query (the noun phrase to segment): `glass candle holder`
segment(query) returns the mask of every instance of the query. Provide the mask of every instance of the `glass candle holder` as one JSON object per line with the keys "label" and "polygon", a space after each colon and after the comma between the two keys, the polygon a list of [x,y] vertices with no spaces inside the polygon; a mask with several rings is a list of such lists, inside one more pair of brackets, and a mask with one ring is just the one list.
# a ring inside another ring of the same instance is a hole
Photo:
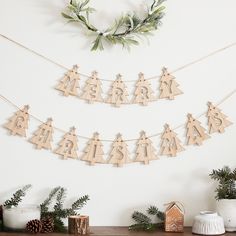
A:
{"label": "glass candle holder", "polygon": [[7,207],[3,207],[3,220],[4,228],[11,230],[23,230],[26,228],[26,224],[31,220],[36,219],[40,220],[40,207],[36,205],[20,205],[20,206],[8,208]]}

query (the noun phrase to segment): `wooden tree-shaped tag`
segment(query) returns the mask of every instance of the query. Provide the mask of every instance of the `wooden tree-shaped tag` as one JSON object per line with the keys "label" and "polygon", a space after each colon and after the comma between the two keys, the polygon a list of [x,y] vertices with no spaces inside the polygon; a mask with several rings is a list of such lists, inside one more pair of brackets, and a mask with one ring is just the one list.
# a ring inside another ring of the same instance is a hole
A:
{"label": "wooden tree-shaped tag", "polygon": [[171,130],[168,124],[164,125],[165,129],[161,137],[162,142],[161,143],[161,152],[160,150],[161,155],[168,155],[174,157],[179,152],[184,151],[184,149],[181,145],[181,143],[175,132]]}
{"label": "wooden tree-shaped tag", "polygon": [[39,149],[43,148],[46,149],[51,149],[52,133],[53,135],[52,119],[50,118],[48,118],[46,122],[39,126],[38,130],[35,132],[33,137],[29,140],[31,143],[35,144],[36,148]]}
{"label": "wooden tree-shaped tag", "polygon": [[99,138],[99,134],[98,133],[94,133],[93,138],[89,140],[89,141],[86,148],[85,149],[84,154],[81,159],[81,160],[89,162],[92,166],[93,165],[96,163],[105,163],[104,159],[103,158],[104,153],[103,151],[103,147],[102,143]]}
{"label": "wooden tree-shaped tag", "polygon": [[118,134],[116,139],[113,143],[112,146],[112,150],[110,154],[110,158],[108,162],[108,163],[116,165],[117,167],[121,167],[124,165],[122,164],[128,163],[130,162],[128,149],[128,145],[123,141],[122,136],[121,134]]}
{"label": "wooden tree-shaped tag", "polygon": [[135,161],[139,162],[143,162],[145,164],[149,164],[149,161],[152,160],[156,160],[157,158],[156,151],[152,144],[152,141],[147,137],[145,132],[143,130],[140,134],[140,137],[137,143],[136,156],[136,157]]}
{"label": "wooden tree-shaped tag", "polygon": [[72,127],[69,132],[64,135],[62,139],[59,143],[59,147],[54,151],[55,153],[60,155],[64,158],[63,159],[71,158],[76,159],[78,158],[77,152],[78,148],[78,141],[77,136],[75,133],[76,130],[75,127]]}
{"label": "wooden tree-shaped tag", "polygon": [[188,114],[188,121],[186,125],[187,131],[187,144],[189,145],[193,144],[202,145],[202,142],[210,137],[211,136],[207,135],[205,128],[202,127],[200,122],[194,118],[193,118],[191,114]]}
{"label": "wooden tree-shaped tag", "polygon": [[86,84],[84,88],[83,87],[83,92],[81,96],[81,98],[86,100],[90,103],[93,103],[95,101],[102,102],[103,100],[102,95],[101,97],[102,91],[101,85],[102,87],[101,81],[98,79],[97,74],[98,74],[95,70],[93,73],[92,71],[92,75],[86,82]]}
{"label": "wooden tree-shaped tag", "polygon": [[118,107],[122,104],[127,103],[128,103],[128,98],[127,100],[128,93],[126,89],[126,87],[123,81],[122,80],[122,76],[119,74],[118,74],[116,79],[112,84],[107,101],[109,103],[113,104]]}
{"label": "wooden tree-shaped tag", "polygon": [[56,87],[56,89],[62,91],[64,96],[68,96],[70,95],[77,96],[78,94],[79,82],[80,78],[78,72],[77,73],[78,67],[77,65],[74,65],[72,69],[67,72]]}
{"label": "wooden tree-shaped tag", "polygon": [[178,87],[180,85],[175,81],[175,77],[170,74],[167,70],[168,69],[164,67],[162,70],[162,74],[160,80],[160,88],[159,86],[160,92],[160,98],[174,99],[176,95],[179,95],[183,93]]}
{"label": "wooden tree-shaped tag", "polygon": [[139,103],[145,105],[147,105],[149,101],[151,101],[155,99],[154,94],[153,96],[153,91],[150,84],[146,79],[145,81],[144,75],[143,73],[139,73],[139,79],[136,84],[136,88],[134,94],[135,96],[134,101],[135,103]]}
{"label": "wooden tree-shaped tag", "polygon": [[216,107],[210,102],[208,102],[208,110],[207,114],[208,120],[209,132],[210,134],[216,132],[222,133],[224,132],[226,127],[230,126],[233,123],[228,120],[227,121],[227,116],[222,113],[220,109]]}
{"label": "wooden tree-shaped tag", "polygon": [[26,137],[26,129],[28,128],[29,114],[28,115],[29,106],[27,105],[25,105],[24,108],[19,110],[10,118],[8,123],[3,126],[8,129],[9,129],[11,134],[13,135],[17,135],[16,134],[20,136]]}

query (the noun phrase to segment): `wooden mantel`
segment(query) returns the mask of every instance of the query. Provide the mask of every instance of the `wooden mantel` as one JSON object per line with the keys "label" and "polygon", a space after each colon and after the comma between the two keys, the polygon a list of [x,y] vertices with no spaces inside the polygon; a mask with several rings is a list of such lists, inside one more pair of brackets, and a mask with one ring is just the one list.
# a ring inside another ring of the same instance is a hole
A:
{"label": "wooden mantel", "polygon": [[[128,235],[137,236],[150,236],[154,235],[161,236],[188,236],[192,235],[191,230],[191,228],[185,228],[184,232],[182,233],[170,233],[158,231],[152,232],[146,232],[148,233],[143,232],[129,231],[127,227],[103,227],[97,226],[95,227],[91,227],[91,236],[130,236]],[[25,233],[18,233],[0,232],[0,236],[28,236],[31,234]],[[51,233],[46,235],[51,236],[68,236],[73,234],[65,234],[55,233]],[[226,233],[227,236],[235,236],[235,233]],[[46,234],[37,234],[37,236],[45,236]]]}

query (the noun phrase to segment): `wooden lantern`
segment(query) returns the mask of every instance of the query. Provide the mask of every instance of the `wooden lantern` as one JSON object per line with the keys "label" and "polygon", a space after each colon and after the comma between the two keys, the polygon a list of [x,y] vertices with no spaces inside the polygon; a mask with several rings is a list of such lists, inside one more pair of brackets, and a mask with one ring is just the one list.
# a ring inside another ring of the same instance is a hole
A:
{"label": "wooden lantern", "polygon": [[167,209],[166,207],[165,216],[165,231],[168,232],[183,232],[184,228],[184,210],[182,206],[181,204],[181,206],[175,202],[171,202],[170,204],[169,202]]}
{"label": "wooden lantern", "polygon": [[89,216],[75,215],[73,216],[69,216],[68,219],[68,232],[69,234],[82,235],[89,235],[90,231],[89,230]]}

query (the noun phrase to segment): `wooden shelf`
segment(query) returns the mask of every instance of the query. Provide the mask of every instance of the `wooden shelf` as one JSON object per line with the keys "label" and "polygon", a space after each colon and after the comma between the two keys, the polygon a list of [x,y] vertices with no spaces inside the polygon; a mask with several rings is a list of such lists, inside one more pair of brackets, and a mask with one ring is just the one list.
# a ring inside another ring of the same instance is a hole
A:
{"label": "wooden shelf", "polygon": [[[128,236],[130,235],[135,236],[133,235],[142,236],[148,236],[152,235],[167,236],[187,236],[192,235],[191,228],[189,227],[185,228],[184,232],[182,233],[171,233],[159,231],[151,232],[143,232],[129,231],[127,227],[103,227],[98,226],[94,227],[90,227],[91,231],[91,236]],[[0,232],[0,236],[19,236],[17,235],[24,236],[29,236],[29,233],[16,233],[4,232]],[[56,233],[47,234],[50,236],[63,236],[73,235],[71,234],[64,234]],[[227,233],[227,236],[235,236],[235,233]],[[45,234],[36,234],[39,236],[45,236]]]}

